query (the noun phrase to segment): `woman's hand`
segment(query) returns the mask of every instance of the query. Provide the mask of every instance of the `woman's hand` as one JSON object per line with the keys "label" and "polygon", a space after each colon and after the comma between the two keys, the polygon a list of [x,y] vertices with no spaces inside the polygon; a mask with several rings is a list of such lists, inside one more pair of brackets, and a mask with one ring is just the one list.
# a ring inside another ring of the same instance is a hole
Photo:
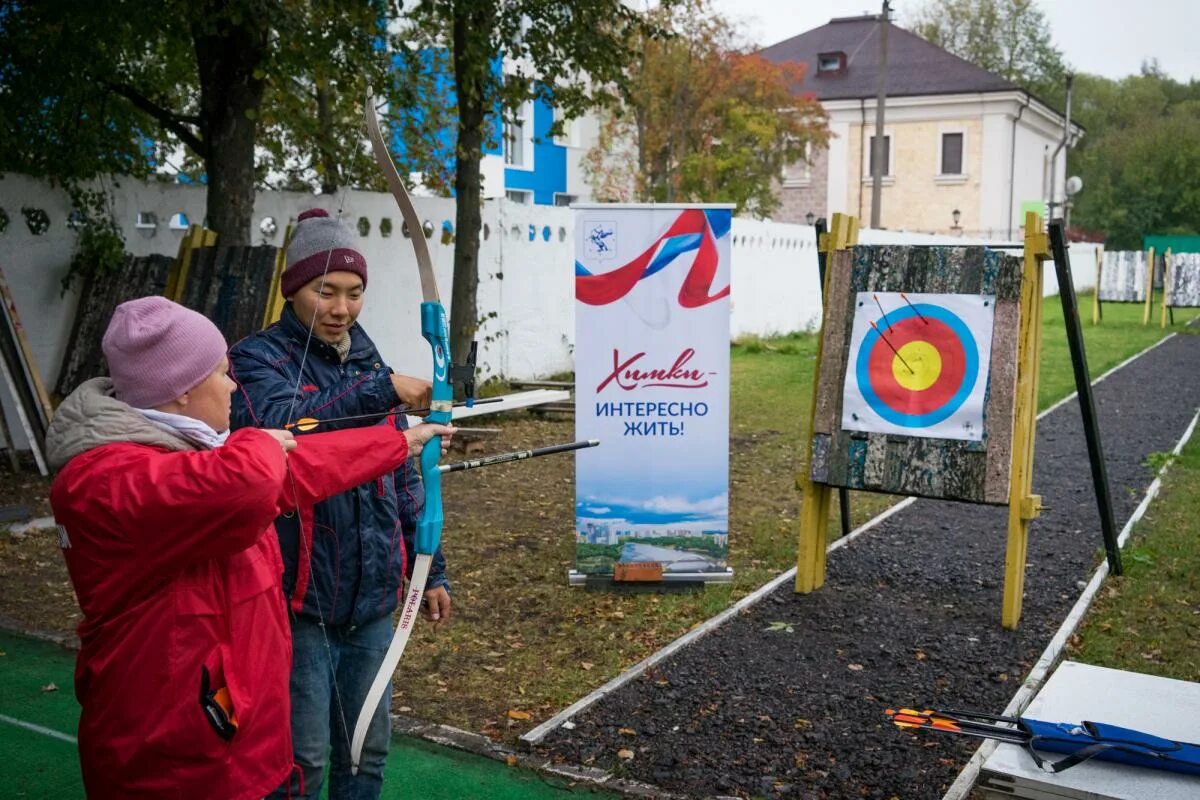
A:
{"label": "woman's hand", "polygon": [[452,426],[430,423],[424,423],[403,431],[408,443],[409,455],[414,458],[419,457],[425,444],[435,436],[441,436],[441,442],[442,456],[446,453],[450,439],[457,429]]}
{"label": "woman's hand", "polygon": [[414,377],[395,374],[391,374],[390,378],[395,392],[404,405],[413,409],[424,409],[430,406],[432,398],[432,385],[430,381]]}
{"label": "woman's hand", "polygon": [[294,449],[297,445],[294,435],[290,431],[275,429],[265,429],[263,432],[270,436],[278,442],[285,454]]}

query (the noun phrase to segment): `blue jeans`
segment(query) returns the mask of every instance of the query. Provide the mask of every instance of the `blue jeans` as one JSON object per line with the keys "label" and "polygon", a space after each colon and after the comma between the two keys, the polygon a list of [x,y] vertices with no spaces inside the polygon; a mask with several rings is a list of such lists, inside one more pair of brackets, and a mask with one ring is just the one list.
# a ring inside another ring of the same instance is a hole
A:
{"label": "blue jeans", "polygon": [[324,628],[311,618],[295,617],[292,622],[293,660],[290,682],[292,736],[295,762],[303,774],[303,793],[296,770],[271,798],[314,799],[319,796],[327,765],[329,765],[329,800],[379,800],[390,735],[390,691],[386,692],[374,714],[364,743],[358,775],[350,774],[350,741],[358,714],[371,683],[381,665],[393,634],[390,615],[359,626],[328,626]]}

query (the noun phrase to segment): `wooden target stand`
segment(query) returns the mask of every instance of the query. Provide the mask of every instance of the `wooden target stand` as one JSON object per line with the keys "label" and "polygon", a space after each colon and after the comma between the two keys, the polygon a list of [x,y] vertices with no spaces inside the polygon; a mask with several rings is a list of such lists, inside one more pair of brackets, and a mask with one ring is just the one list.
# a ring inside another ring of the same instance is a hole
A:
{"label": "wooden target stand", "polygon": [[[1041,496],[1032,493],[1032,474],[1037,412],[1038,378],[1041,344],[1043,264],[1051,255],[1051,244],[1040,216],[1031,212],[1026,215],[1019,308],[1018,348],[1009,492],[1005,577],[1001,613],[1003,627],[1014,630],[1019,622],[1022,606],[1029,526],[1042,510]],[[824,585],[830,509],[836,486],[815,482],[810,478],[813,458],[813,432],[824,349],[824,313],[818,341],[807,441],[797,482],[802,494],[795,586],[796,593],[809,593]],[[857,243],[859,226],[857,218],[835,213],[829,232],[819,237],[818,250],[826,255],[853,248]],[[824,309],[829,307],[829,269],[822,288]]]}

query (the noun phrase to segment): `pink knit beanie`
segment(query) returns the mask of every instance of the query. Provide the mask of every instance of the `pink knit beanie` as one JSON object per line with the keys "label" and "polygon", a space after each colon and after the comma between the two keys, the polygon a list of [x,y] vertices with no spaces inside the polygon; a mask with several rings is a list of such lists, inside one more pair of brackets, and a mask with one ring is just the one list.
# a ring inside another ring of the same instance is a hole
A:
{"label": "pink knit beanie", "polygon": [[117,399],[136,408],[150,409],[173,400],[200,384],[215,370],[226,353],[226,343],[220,330],[203,315],[160,296],[151,296],[124,302],[116,308],[102,341],[102,348],[109,367]]}
{"label": "pink knit beanie", "polygon": [[364,288],[367,282],[367,265],[365,257],[357,249],[354,236],[349,228],[319,207],[302,212],[298,217],[286,253],[286,266],[280,281],[280,289],[284,297],[290,297],[307,283],[329,271],[346,271],[355,273],[362,279]]}

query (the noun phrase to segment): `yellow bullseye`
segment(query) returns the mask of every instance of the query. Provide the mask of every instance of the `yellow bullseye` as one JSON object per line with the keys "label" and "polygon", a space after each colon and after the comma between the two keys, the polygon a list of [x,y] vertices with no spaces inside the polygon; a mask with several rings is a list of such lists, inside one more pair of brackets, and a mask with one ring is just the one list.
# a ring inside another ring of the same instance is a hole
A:
{"label": "yellow bullseye", "polygon": [[910,391],[924,391],[935,383],[940,374],[942,366],[940,355],[937,349],[926,341],[910,341],[899,348],[899,357],[894,357],[892,363],[893,377],[899,385]]}

